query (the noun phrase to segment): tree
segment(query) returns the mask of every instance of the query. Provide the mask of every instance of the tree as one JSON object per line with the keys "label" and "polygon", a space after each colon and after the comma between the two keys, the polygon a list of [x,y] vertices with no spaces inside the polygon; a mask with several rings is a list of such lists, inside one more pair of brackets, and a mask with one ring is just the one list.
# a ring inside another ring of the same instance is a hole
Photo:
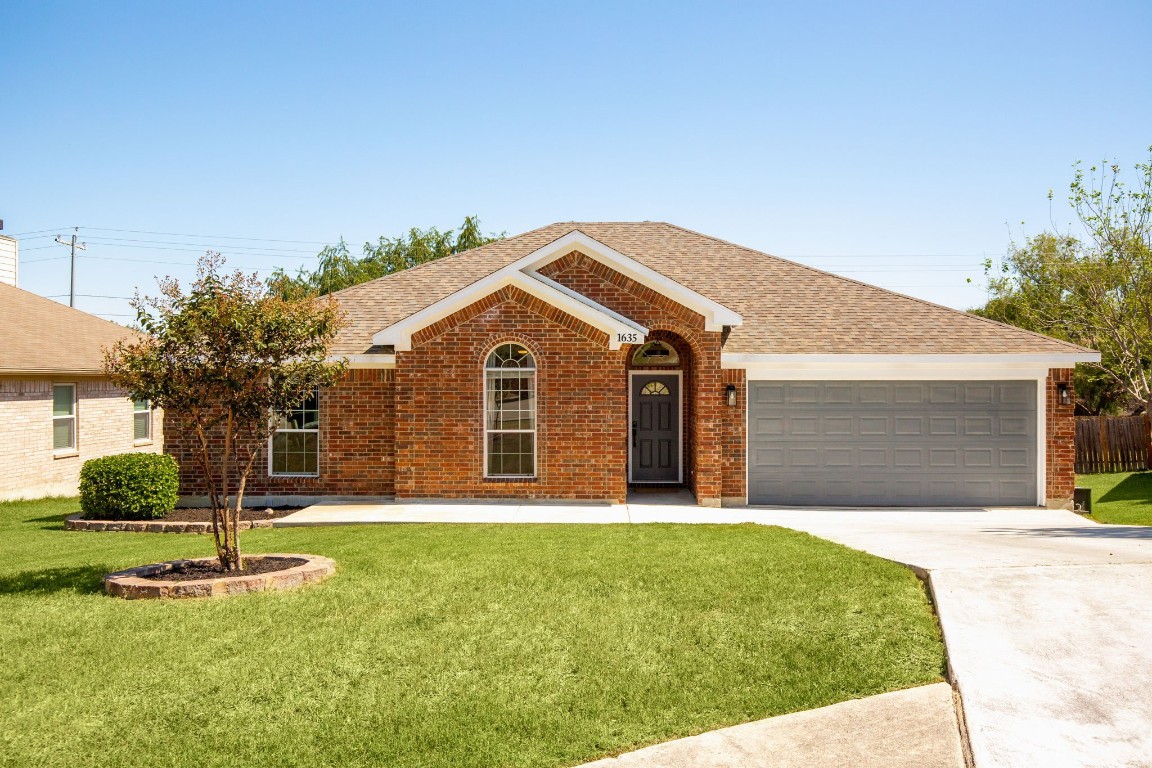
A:
{"label": "tree", "polygon": [[278,269],[267,279],[271,290],[285,299],[324,295],[446,256],[481,246],[502,238],[503,234],[483,235],[478,217],[468,216],[458,230],[441,231],[434,227],[424,230],[413,228],[406,235],[395,238],[379,237],[376,242],[366,242],[362,249],[363,255],[359,258],[353,256],[346,242],[342,238],[335,246],[326,246],[318,255],[318,266],[312,271],[302,267],[293,278],[282,269]]}
{"label": "tree", "polygon": [[192,454],[205,479],[213,517],[213,533],[221,569],[238,572],[244,568],[238,539],[239,514],[250,473],[282,417],[318,388],[332,385],[343,372],[344,363],[329,363],[329,351],[343,320],[334,300],[309,297],[286,299],[273,294],[255,275],[220,274],[224,262],[220,255],[210,252],[199,260],[198,275],[186,294],[173,277],[160,280],[160,297],[133,298],[142,337],[122,341],[105,352],[105,369],[113,382],[135,399],[147,398],[181,433],[192,437]]}
{"label": "tree", "polygon": [[1012,245],[1000,272],[989,277],[990,300],[979,314],[1052,335],[1099,350],[1103,358],[1080,383],[1104,399],[1118,396],[1152,413],[1152,147],[1148,147],[1150,162],[1136,164],[1137,179],[1133,187],[1122,180],[1120,166],[1110,163],[1089,167],[1087,174],[1078,162],[1068,198],[1084,231],[1081,237],[1048,231],[1027,239],[1022,246]]}

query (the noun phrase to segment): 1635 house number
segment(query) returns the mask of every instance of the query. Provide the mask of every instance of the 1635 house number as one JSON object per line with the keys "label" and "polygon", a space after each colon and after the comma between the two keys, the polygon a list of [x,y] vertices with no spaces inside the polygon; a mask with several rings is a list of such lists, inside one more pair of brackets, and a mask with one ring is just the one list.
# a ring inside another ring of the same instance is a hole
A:
{"label": "1635 house number", "polygon": [[638,333],[616,333],[618,343],[638,343],[642,341],[641,335]]}

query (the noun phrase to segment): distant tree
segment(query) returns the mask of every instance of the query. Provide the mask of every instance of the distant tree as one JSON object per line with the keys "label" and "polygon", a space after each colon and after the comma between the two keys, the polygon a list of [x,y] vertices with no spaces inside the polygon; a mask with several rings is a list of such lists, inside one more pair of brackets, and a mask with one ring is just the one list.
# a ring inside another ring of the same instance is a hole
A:
{"label": "distant tree", "polygon": [[989,269],[990,301],[976,313],[1098,349],[1103,360],[1078,376],[1077,385],[1099,407],[1123,403],[1152,412],[1152,147],[1148,148],[1151,162],[1136,164],[1137,182],[1130,188],[1122,179],[1119,165],[1107,163],[1084,170],[1078,163],[1068,197],[1084,230],[1082,237],[1048,231],[1027,239],[1023,245],[1012,244],[999,272]]}
{"label": "distant tree", "polygon": [[211,251],[199,261],[197,278],[186,294],[173,277],[160,280],[160,296],[133,299],[142,337],[121,342],[105,352],[105,369],[112,381],[134,398],[147,400],[164,411],[167,421],[192,440],[192,454],[205,479],[211,507],[217,556],[224,571],[239,571],[244,568],[238,539],[238,523],[246,486],[257,457],[261,455],[280,420],[318,388],[332,385],[344,371],[343,363],[329,363],[329,350],[343,321],[334,300],[309,297],[286,299],[273,294],[255,275],[221,274],[224,259]]}
{"label": "distant tree", "polygon": [[301,267],[295,276],[290,276],[282,269],[277,269],[268,279],[268,284],[273,292],[285,298],[326,295],[345,288],[453,254],[481,246],[503,238],[503,234],[483,235],[478,217],[468,216],[458,230],[441,231],[434,227],[424,230],[413,228],[405,235],[395,238],[379,237],[375,243],[365,242],[360,258],[353,255],[343,238],[335,245],[325,247],[318,255],[318,266],[313,270]]}

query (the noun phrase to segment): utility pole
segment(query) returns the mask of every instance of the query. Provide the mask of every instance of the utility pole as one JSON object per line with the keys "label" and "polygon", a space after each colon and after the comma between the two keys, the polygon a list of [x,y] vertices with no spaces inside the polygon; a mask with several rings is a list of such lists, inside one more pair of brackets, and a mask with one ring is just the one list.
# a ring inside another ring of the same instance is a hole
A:
{"label": "utility pole", "polygon": [[78,227],[74,227],[74,232],[69,242],[64,240],[57,234],[55,238],[56,243],[64,245],[70,245],[71,249],[71,268],[70,291],[70,307],[75,307],[76,260],[76,250],[86,250],[86,243],[78,243]]}

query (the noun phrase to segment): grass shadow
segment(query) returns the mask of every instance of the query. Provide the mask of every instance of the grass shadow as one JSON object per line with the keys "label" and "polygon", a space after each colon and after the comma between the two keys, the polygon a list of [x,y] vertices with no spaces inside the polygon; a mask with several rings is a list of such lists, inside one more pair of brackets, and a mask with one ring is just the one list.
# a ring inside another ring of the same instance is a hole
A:
{"label": "grass shadow", "polygon": [[29,523],[51,523],[51,524],[38,526],[44,530],[63,530],[66,519],[77,512],[71,512],[59,514],[25,519],[24,522]]}
{"label": "grass shadow", "polygon": [[1117,484],[1094,501],[1105,502],[1144,502],[1152,507],[1152,472],[1135,473]]}
{"label": "grass shadow", "polygon": [[74,592],[78,594],[95,594],[103,591],[103,577],[117,570],[110,566],[82,566],[78,567],[51,568],[32,571],[24,571],[12,575],[0,576],[0,594],[50,594],[62,592]]}

